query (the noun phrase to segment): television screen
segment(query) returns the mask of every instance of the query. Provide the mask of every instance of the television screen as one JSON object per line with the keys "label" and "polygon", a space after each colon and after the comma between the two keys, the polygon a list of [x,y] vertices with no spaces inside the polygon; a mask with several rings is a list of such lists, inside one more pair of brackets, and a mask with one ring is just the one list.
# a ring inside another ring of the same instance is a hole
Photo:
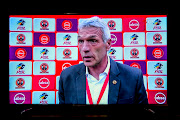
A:
{"label": "television screen", "polygon": [[102,18],[107,24],[111,33],[112,46],[107,53],[112,59],[120,63],[141,69],[143,73],[144,84],[147,94],[149,104],[167,104],[167,15],[10,15],[9,18],[9,104],[59,104],[58,93],[60,75],[61,71],[73,65],[78,64],[83,62],[80,54],[78,50],[78,43],[77,39],[78,33],[78,25],[81,21],[81,20],[95,16]]}

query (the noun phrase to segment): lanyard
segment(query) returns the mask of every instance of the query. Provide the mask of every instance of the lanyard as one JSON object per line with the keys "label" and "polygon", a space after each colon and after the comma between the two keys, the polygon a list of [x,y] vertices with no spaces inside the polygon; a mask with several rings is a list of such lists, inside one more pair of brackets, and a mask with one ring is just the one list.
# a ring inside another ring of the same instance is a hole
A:
{"label": "lanyard", "polygon": [[[98,105],[103,95],[108,83],[109,79],[109,72],[105,80],[100,93],[97,101],[97,103]],[[86,79],[86,88],[88,99],[90,104],[93,104],[92,96],[91,95],[88,83],[87,76]],[[109,69],[109,71],[110,71],[110,70]]]}

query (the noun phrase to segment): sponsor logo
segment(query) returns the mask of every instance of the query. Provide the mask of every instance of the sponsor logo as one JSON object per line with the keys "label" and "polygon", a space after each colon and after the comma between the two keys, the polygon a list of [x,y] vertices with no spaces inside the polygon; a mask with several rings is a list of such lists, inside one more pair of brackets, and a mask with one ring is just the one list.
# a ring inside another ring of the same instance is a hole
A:
{"label": "sponsor logo", "polygon": [[18,34],[17,36],[17,40],[16,44],[25,44],[25,42],[24,42],[26,38],[25,35],[21,34]]}
{"label": "sponsor logo", "polygon": [[42,30],[49,30],[49,28],[46,28],[50,25],[49,24],[47,20],[42,20],[40,23],[41,28],[39,29]]}
{"label": "sponsor logo", "polygon": [[24,23],[25,25],[25,21],[23,19],[19,19],[21,20],[17,21],[17,25],[19,25],[17,28],[17,30],[25,30]]}
{"label": "sponsor logo", "polygon": [[158,59],[162,57],[163,57],[164,53],[164,51],[160,48],[156,48],[152,51],[152,55],[156,58]]}
{"label": "sponsor logo", "polygon": [[137,34],[133,34],[130,38],[131,42],[130,44],[138,44],[138,41],[135,40],[137,40],[139,36]]}
{"label": "sponsor logo", "polygon": [[18,48],[15,52],[15,56],[20,59],[21,59],[25,58],[27,54],[26,50],[22,48]]}
{"label": "sponsor logo", "polygon": [[25,74],[25,71],[23,70],[25,66],[23,63],[19,63],[21,64],[17,65],[16,69],[18,69],[16,73],[17,74]]}
{"label": "sponsor logo", "polygon": [[62,70],[64,70],[69,67],[72,66],[70,63],[64,63],[62,66]]}
{"label": "sponsor logo", "polygon": [[154,35],[153,38],[153,40],[156,41],[152,43],[155,44],[163,43],[161,42],[162,38],[161,34],[158,33]]}
{"label": "sponsor logo", "polygon": [[158,64],[154,65],[155,70],[156,69],[154,73],[163,73],[163,69],[162,71],[161,69],[163,65],[160,63],[156,63]]}
{"label": "sponsor logo", "polygon": [[117,30],[115,29],[116,25],[116,22],[114,20],[110,20],[110,22],[109,20],[107,24],[109,28],[109,30]]}
{"label": "sponsor logo", "polygon": [[50,73],[47,71],[49,68],[48,64],[44,63],[43,62],[40,66],[40,68],[41,72],[39,73]]}
{"label": "sponsor logo", "polygon": [[49,52],[48,49],[44,48],[44,49],[40,51],[41,56],[40,59],[49,59],[47,53]]}
{"label": "sponsor logo", "polygon": [[141,69],[141,68],[140,64],[134,62],[129,66],[134,67]]}
{"label": "sponsor logo", "polygon": [[157,93],[156,93],[154,98],[155,100],[158,104],[162,104],[166,102],[166,97],[163,93],[159,92]]}
{"label": "sponsor logo", "polygon": [[39,85],[42,89],[46,89],[50,84],[50,82],[48,78],[43,77],[43,79],[42,77],[39,81]]}
{"label": "sponsor logo", "polygon": [[164,80],[163,79],[158,77],[158,78],[155,79],[155,81],[156,87],[154,88],[164,88],[163,84],[164,86]]}
{"label": "sponsor logo", "polygon": [[71,21],[69,20],[64,20],[62,23],[62,28],[65,30],[70,30],[71,29],[73,25]]}
{"label": "sponsor logo", "polygon": [[16,81],[16,86],[18,86],[14,88],[17,89],[21,89],[26,87],[23,87],[25,83],[25,80],[22,78],[18,78]]}
{"label": "sponsor logo", "polygon": [[116,52],[117,51],[113,48],[111,48],[108,53],[109,55],[112,59],[116,59],[116,56],[114,55]]}
{"label": "sponsor logo", "polygon": [[67,34],[63,37],[64,43],[63,41],[63,45],[71,45],[71,40],[70,42],[71,36],[68,34]]}
{"label": "sponsor logo", "polygon": [[139,23],[137,20],[134,19],[130,21],[129,24],[129,28],[132,30],[137,30],[138,29],[140,24]]}
{"label": "sponsor logo", "polygon": [[161,30],[161,26],[160,25],[162,21],[160,19],[156,19],[153,23],[154,27],[153,26],[153,30]]}
{"label": "sponsor logo", "polygon": [[113,34],[111,34],[111,39],[112,43],[111,41],[112,45],[116,43],[117,41],[117,37]]}
{"label": "sponsor logo", "polygon": [[71,57],[71,50],[70,49],[66,49],[63,51],[63,55],[66,56],[62,58],[67,59],[71,59],[70,55]]}
{"label": "sponsor logo", "polygon": [[46,100],[48,96],[48,94],[46,93],[42,93],[39,98],[40,100],[40,104],[48,104],[48,101]]}
{"label": "sponsor logo", "polygon": [[132,48],[130,52],[131,56],[130,58],[140,58],[138,57],[139,53],[139,50],[135,48],[133,48],[133,50]]}
{"label": "sponsor logo", "polygon": [[23,104],[25,101],[25,95],[22,93],[17,93],[14,97],[14,102],[17,104]]}
{"label": "sponsor logo", "polygon": [[41,44],[48,44],[50,41],[50,37],[46,34],[42,34],[41,36],[40,34],[39,41]]}

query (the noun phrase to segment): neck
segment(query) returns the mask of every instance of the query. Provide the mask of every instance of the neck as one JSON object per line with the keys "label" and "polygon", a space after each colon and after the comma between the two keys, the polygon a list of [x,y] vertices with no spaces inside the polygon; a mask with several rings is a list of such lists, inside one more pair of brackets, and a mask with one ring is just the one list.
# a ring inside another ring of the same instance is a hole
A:
{"label": "neck", "polygon": [[107,56],[103,59],[105,60],[103,60],[97,65],[92,67],[88,67],[89,69],[89,73],[98,80],[99,80],[99,74],[104,72],[106,68],[108,63],[108,59]]}

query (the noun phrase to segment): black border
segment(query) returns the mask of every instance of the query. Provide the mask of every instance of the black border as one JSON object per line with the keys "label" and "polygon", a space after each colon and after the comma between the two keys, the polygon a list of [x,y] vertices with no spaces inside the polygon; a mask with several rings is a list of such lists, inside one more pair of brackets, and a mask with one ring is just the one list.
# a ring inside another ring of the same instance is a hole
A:
{"label": "black border", "polygon": [[[168,93],[167,101],[168,105],[152,105],[154,104],[146,105],[91,105],[93,106],[85,105],[30,105],[32,104],[26,105],[17,105],[9,104],[9,89],[8,92],[8,105],[9,111],[12,115],[11,117],[20,119],[30,117],[33,115],[37,117],[43,117],[43,115],[46,115],[60,117],[65,119],[66,117],[76,119],[85,118],[89,118],[112,119],[121,116],[120,118],[126,117],[127,120],[128,118],[135,119],[148,119],[146,115],[150,115],[150,116],[149,120],[152,116],[158,118],[158,120],[163,119],[163,120],[167,119],[168,116],[169,106],[171,106],[170,94],[170,90],[171,92],[172,94],[171,86],[169,80],[168,81]],[[36,7],[38,8],[24,8],[20,7],[16,8],[8,8],[8,22],[9,20],[9,16],[12,15],[167,15],[168,20],[168,31],[171,31],[170,30],[169,24],[171,20],[170,21],[171,18],[169,14],[169,9],[166,7],[162,8],[158,7],[152,8],[154,7],[138,7],[134,8],[134,7],[130,6],[125,8],[115,7],[109,7],[105,9],[99,8],[94,8],[90,9],[84,8],[45,8],[47,9]],[[171,45],[170,42],[168,42],[168,52]],[[8,38],[9,36],[9,21],[8,23]],[[169,57],[169,53],[168,56],[168,61],[170,60]],[[170,33],[168,32],[168,36],[170,36]],[[169,75],[169,70],[168,71],[168,77]],[[8,87],[9,85],[9,80],[8,82]],[[9,50],[8,48],[8,52],[9,54]],[[8,73],[8,77],[9,79],[9,75]],[[104,116],[101,115],[106,115]],[[168,67],[169,68],[169,64]]]}
{"label": "black border", "polygon": [[30,8],[24,7],[25,8],[20,7],[14,8],[8,8],[8,14],[11,15],[167,15],[169,11],[168,12],[168,8],[163,6],[163,7],[158,6],[154,5],[152,6],[142,7],[136,6],[114,7],[107,7],[97,8],[98,7],[93,8],[83,7],[85,8],[79,7],[74,7],[65,8],[61,7],[55,8],[42,8],[38,7],[34,8]]}

